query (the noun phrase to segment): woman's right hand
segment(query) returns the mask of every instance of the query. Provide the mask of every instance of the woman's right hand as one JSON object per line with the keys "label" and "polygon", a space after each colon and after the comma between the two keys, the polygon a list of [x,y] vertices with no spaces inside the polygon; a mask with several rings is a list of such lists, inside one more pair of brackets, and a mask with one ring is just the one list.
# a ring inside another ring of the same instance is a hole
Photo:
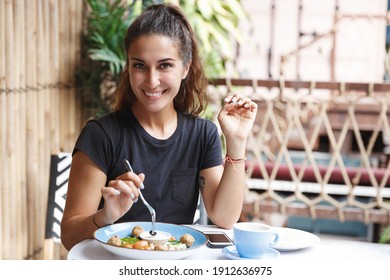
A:
{"label": "woman's right hand", "polygon": [[106,224],[112,224],[124,215],[128,211],[129,211],[133,204],[138,200],[139,194],[138,188],[144,180],[145,175],[141,173],[138,175],[134,173],[129,171],[119,176],[114,180],[110,181],[107,187],[103,187],[101,190],[102,195],[104,199],[104,207],[100,210],[103,217],[100,218],[100,220],[104,220]]}

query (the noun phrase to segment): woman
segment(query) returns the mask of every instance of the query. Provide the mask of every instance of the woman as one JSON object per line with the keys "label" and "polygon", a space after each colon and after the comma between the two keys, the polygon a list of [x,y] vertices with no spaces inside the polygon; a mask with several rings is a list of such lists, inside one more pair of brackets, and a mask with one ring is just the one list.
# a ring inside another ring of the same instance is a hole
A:
{"label": "woman", "polygon": [[[117,222],[132,221],[147,221],[151,219],[149,211],[138,199],[140,184],[144,183],[143,195],[156,212],[156,221],[184,224],[192,223],[200,191],[209,218],[216,226],[229,229],[240,217],[244,193],[244,170],[246,143],[257,112],[257,105],[248,98],[237,95],[228,96],[218,118],[226,140],[226,156],[224,165],[220,140],[215,124],[198,116],[206,107],[206,92],[207,82],[200,60],[194,34],[187,20],[177,7],[166,4],[150,5],[128,29],[125,41],[127,59],[121,82],[116,93],[116,104],[114,112],[100,119],[88,122],[81,133],[74,148],[66,204],[61,227],[62,242],[68,250],[82,240],[93,237],[93,233],[97,228]],[[135,173],[127,171],[123,162],[126,158],[131,164]]]}

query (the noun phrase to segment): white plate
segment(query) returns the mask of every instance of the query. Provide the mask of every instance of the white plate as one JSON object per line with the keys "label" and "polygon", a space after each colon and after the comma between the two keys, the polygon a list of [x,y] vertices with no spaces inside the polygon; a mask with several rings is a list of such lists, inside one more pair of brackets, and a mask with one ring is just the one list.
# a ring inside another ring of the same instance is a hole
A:
{"label": "white plate", "polygon": [[[223,254],[230,259],[239,260],[248,260],[248,258],[244,258],[240,257],[238,253],[235,245],[231,245],[223,248],[222,251]],[[269,247],[260,257],[256,259],[269,259],[278,257],[281,254],[276,250],[274,249]]]}
{"label": "white plate", "polygon": [[278,243],[271,247],[279,251],[289,251],[298,250],[310,247],[316,245],[320,241],[319,237],[311,233],[301,230],[291,228],[277,227],[273,227],[279,235]]}
{"label": "white plate", "polygon": [[155,223],[155,229],[158,230],[168,232],[178,240],[179,240],[182,235],[186,233],[190,234],[194,237],[195,241],[192,246],[184,250],[168,251],[154,251],[133,249],[106,244],[110,237],[116,235],[120,238],[130,236],[133,227],[137,225],[142,227],[146,231],[151,230],[151,222],[130,222],[128,223],[120,223],[107,226],[99,229],[95,231],[94,236],[101,246],[108,251],[122,258],[127,259],[149,260],[164,259],[182,259],[196,252],[207,243],[208,238],[201,232],[195,229],[189,227],[165,223]]}

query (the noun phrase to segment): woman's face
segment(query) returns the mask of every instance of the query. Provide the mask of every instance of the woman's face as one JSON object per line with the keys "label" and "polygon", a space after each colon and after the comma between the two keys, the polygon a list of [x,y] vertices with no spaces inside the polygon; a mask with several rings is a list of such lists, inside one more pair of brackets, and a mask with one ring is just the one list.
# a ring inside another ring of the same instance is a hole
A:
{"label": "woman's face", "polygon": [[189,65],[184,66],[180,56],[178,47],[176,42],[165,36],[157,35],[151,35],[149,36],[142,36],[131,43],[128,54],[129,62],[129,70],[130,84],[137,99],[135,106],[142,106],[146,110],[150,112],[159,112],[167,108],[173,108],[173,101],[179,90],[182,80],[187,76]]}

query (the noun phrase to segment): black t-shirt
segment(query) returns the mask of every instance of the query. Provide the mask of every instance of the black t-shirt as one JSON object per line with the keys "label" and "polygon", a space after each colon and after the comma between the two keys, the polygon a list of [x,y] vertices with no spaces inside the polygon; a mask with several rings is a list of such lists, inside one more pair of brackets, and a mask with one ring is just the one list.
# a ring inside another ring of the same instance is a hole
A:
{"label": "black t-shirt", "polygon": [[[73,153],[79,150],[83,152],[106,174],[109,181],[126,172],[123,160],[128,159],[135,173],[145,173],[143,196],[156,211],[156,221],[172,223],[192,224],[197,205],[199,193],[199,185],[198,180],[200,170],[220,165],[222,164],[222,154],[220,138],[215,124],[208,120],[182,113],[178,113],[178,125],[176,130],[168,139],[160,140],[153,137],[144,130],[130,109],[125,109],[110,114],[97,120],[90,120],[83,129],[76,143]],[[116,222],[135,221],[149,221],[152,217],[140,198],[125,215]]]}

